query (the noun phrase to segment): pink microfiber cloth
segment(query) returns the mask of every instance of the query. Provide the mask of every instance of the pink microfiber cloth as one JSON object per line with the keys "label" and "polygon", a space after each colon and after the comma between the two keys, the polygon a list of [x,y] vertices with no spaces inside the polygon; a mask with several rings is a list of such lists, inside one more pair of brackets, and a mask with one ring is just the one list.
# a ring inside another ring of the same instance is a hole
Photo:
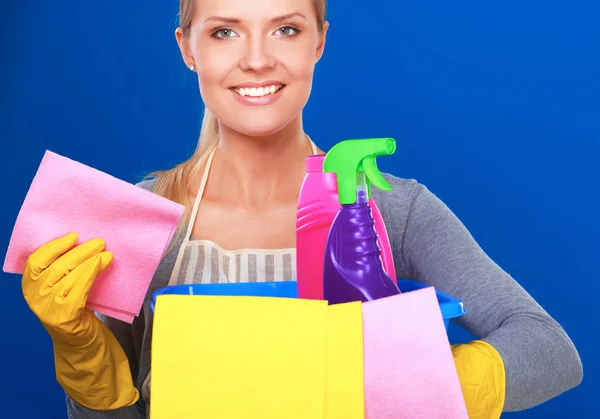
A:
{"label": "pink microfiber cloth", "polygon": [[369,302],[363,304],[365,404],[365,419],[405,418],[416,419],[446,418],[451,419],[469,419],[466,408],[446,331],[434,287],[423,289]]}
{"label": "pink microfiber cloth", "polygon": [[106,249],[114,253],[113,263],[96,279],[88,298],[87,307],[95,311],[129,323],[139,314],[152,278],[182,216],[184,207],[132,184],[52,152],[46,151],[16,220],[3,267],[4,272],[22,274],[28,257],[43,244],[72,232],[79,233],[79,244],[94,238],[103,238],[106,243]]}

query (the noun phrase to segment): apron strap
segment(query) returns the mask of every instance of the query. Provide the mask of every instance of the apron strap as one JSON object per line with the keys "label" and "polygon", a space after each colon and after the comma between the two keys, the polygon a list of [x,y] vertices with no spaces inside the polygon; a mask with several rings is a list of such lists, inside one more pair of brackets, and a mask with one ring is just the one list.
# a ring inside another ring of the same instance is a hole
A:
{"label": "apron strap", "polygon": [[198,211],[200,202],[204,192],[206,185],[213,158],[216,150],[216,147],[209,155],[207,161],[198,191],[197,193],[188,224],[185,238],[184,243],[190,240],[191,235]]}
{"label": "apron strap", "polygon": [[312,154],[314,155],[318,154],[318,149],[314,142],[312,140],[310,136],[306,135],[309,140],[309,141],[311,145],[312,150]]}
{"label": "apron strap", "polygon": [[196,196],[184,238],[178,250],[178,254],[167,285],[170,286],[175,284],[179,275],[186,245],[190,241],[191,235],[198,211],[200,202],[203,195],[212,162],[216,150],[216,146],[208,157],[201,182]]}

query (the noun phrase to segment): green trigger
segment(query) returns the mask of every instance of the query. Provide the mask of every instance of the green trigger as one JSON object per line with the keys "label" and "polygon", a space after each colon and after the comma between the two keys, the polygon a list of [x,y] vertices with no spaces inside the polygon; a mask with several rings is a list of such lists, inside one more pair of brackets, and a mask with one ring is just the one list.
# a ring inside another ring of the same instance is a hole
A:
{"label": "green trigger", "polygon": [[[392,186],[388,183],[379,170],[376,160],[376,156],[370,156],[364,158],[362,162],[365,173],[369,182],[367,183],[371,183],[379,189],[382,190],[393,190]],[[369,196],[370,198],[370,189],[369,191]]]}
{"label": "green trigger", "polygon": [[392,186],[388,183],[379,170],[376,160],[378,156],[392,155],[395,151],[396,145],[394,138],[371,138],[365,139],[346,140],[334,145],[325,157],[323,164],[323,173],[336,173],[338,192],[338,198],[341,205],[356,203],[358,182],[366,186],[367,199],[371,197],[371,184],[382,190],[393,190]]}

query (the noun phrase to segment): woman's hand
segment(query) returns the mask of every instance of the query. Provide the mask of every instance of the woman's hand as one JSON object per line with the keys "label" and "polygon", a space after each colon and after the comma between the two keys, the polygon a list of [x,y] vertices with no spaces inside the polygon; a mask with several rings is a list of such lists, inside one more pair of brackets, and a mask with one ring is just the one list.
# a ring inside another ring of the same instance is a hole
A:
{"label": "woman's hand", "polygon": [[51,336],[77,346],[85,345],[93,334],[93,329],[99,321],[93,313],[86,308],[87,299],[94,280],[111,262],[113,254],[104,250],[105,244],[102,239],[95,239],[73,248],[77,240],[77,234],[73,233],[45,244],[35,251],[28,259],[22,281],[23,294],[30,308],[38,318]]}
{"label": "woman's hand", "polygon": [[494,419],[499,418],[504,407],[505,391],[505,372],[503,362],[497,351],[490,345],[483,341],[478,340],[465,344],[452,345],[452,352],[468,413],[470,419]]}
{"label": "woman's hand", "polygon": [[22,290],[28,305],[51,336],[53,343],[57,380],[69,396],[85,407],[96,410],[111,410],[134,404],[140,395],[134,387],[128,360],[121,346],[112,333],[86,306],[88,296],[95,279],[113,260],[112,252],[104,251],[105,245],[103,239],[94,239],[75,247],[78,235],[73,233],[43,245],[28,258],[22,280]]}

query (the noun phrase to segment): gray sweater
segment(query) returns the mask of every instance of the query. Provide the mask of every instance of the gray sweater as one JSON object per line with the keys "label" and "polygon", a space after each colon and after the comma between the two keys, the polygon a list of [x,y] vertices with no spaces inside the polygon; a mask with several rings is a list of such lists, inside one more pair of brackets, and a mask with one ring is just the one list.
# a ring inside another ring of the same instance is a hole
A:
{"label": "gray sweater", "polygon": [[[387,228],[398,278],[419,280],[462,300],[468,313],[455,322],[497,349],[503,360],[506,371],[506,388],[505,411],[516,411],[530,408],[546,401],[578,385],[582,379],[582,364],[574,345],[560,325],[508,274],[486,255],[465,227],[446,205],[424,186],[415,181],[384,175],[395,190],[383,192],[373,188],[373,197],[379,208]],[[140,419],[146,417],[148,388],[142,390],[150,365],[153,314],[148,303],[152,292],[167,285],[181,240],[163,259],[154,276],[141,313],[131,325],[109,318],[100,316],[119,340],[129,359],[134,382],[142,396],[136,405],[112,411],[94,411],[83,407],[67,396],[69,419]],[[140,186],[151,190],[151,182],[143,182]]]}

